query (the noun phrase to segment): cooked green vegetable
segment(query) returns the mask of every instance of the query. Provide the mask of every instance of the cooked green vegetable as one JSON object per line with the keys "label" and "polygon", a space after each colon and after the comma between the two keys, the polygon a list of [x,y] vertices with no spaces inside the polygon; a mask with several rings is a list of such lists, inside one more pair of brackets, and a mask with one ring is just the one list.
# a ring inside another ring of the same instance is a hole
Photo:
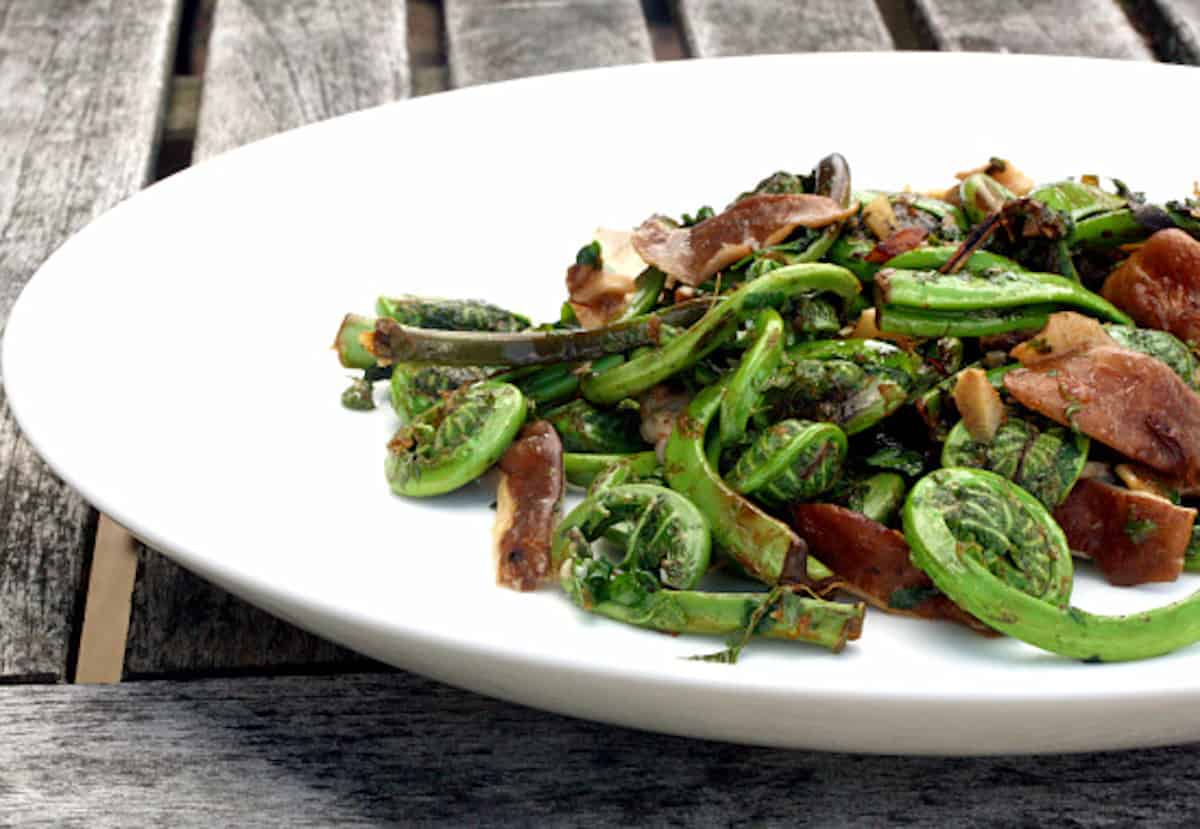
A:
{"label": "cooked green vegetable", "polygon": [[1072,309],[1125,325],[1133,323],[1128,316],[1103,298],[1069,279],[1053,274],[1016,270],[961,271],[957,273],[888,269],[876,275],[875,283],[878,324],[882,330],[918,336],[982,336],[1043,327],[1049,315],[1058,310]]}
{"label": "cooked green vegetable", "polygon": [[789,419],[778,422],[762,432],[752,445],[743,453],[725,480],[731,488],[742,494],[754,494],[770,503],[789,503],[813,498],[832,487],[839,476],[847,449],[846,434],[834,424]]}
{"label": "cooked green vegetable", "polygon": [[909,495],[904,508],[904,533],[912,549],[912,559],[953,602],[996,629],[1046,650],[1090,662],[1128,661],[1161,655],[1200,641],[1200,594],[1150,611],[1121,616],[1094,615],[1068,604],[1073,573],[1069,549],[1061,530],[1040,502],[1004,478],[986,471],[953,468],[938,470],[918,482]]}
{"label": "cooked green vegetable", "polygon": [[737,289],[684,333],[663,347],[641,355],[606,373],[586,380],[582,385],[583,396],[597,404],[610,404],[638,394],[689,367],[731,339],[737,327],[743,320],[765,308],[780,308],[805,293],[830,292],[847,299],[859,293],[859,283],[850,273],[836,266],[821,264],[798,264],[777,269]]}
{"label": "cooked green vegetable", "polygon": [[775,418],[795,417],[836,423],[848,436],[865,430],[898,410],[907,400],[916,387],[921,358],[881,340],[823,340],[798,345],[787,352],[784,365],[767,387],[766,402]]}
{"label": "cooked green vegetable", "polygon": [[[1036,185],[999,158],[960,182],[954,204],[917,194],[852,189],[849,164],[835,152],[806,173],[775,172],[720,213],[707,205],[677,221],[658,217],[633,231],[630,279],[601,271],[601,245],[593,240],[578,250],[568,278],[572,299],[545,325],[483,301],[380,296],[373,316],[345,315],[333,344],[340,363],[359,375],[341,397],[345,408],[373,409],[379,381],[387,380],[398,427],[387,449],[385,476],[395,494],[423,498],[463,487],[500,460],[529,417],[541,441],[533,451],[524,440],[500,463],[506,488],[524,474],[565,480],[587,494],[552,531],[545,519],[558,505],[507,496],[498,527],[512,527],[526,508],[541,513],[538,542],[524,548],[582,610],[668,633],[728,634],[728,649],[698,659],[732,663],[753,638],[797,639],[837,651],[860,634],[864,605],[829,601],[838,589],[892,611],[985,625],[1065,656],[1102,661],[1156,656],[1200,639],[1200,597],[1121,619],[1089,614],[1070,605],[1074,564],[1056,514],[1079,546],[1088,527],[1102,525],[1135,565],[1116,577],[1094,548],[1102,572],[1121,584],[1200,571],[1200,526],[1188,526],[1188,511],[1113,516],[1079,479],[1097,477],[1120,502],[1117,479],[1189,506],[1200,492],[1200,447],[1177,423],[1200,420],[1197,345],[1140,325],[1093,290],[1139,243],[1161,228],[1180,228],[1200,239],[1200,198],[1153,205],[1118,181],[1110,193],[1092,177]],[[759,593],[707,590],[710,567],[762,583]],[[1162,400],[1136,399],[1116,373],[1134,364],[1142,375],[1127,385],[1166,389]],[[1179,306],[1200,305],[1200,293],[1181,274]],[[1099,444],[1071,427],[1077,415],[1094,422]],[[602,296],[605,314],[576,314],[590,296]]]}
{"label": "cooked green vegetable", "polygon": [[390,486],[396,494],[414,497],[427,497],[452,491],[474,480],[498,460],[515,437],[526,417],[526,402],[516,386],[494,381],[484,381],[461,390],[440,404],[421,413],[408,425],[401,428],[389,443],[385,469]]}
{"label": "cooked green vegetable", "polygon": [[611,454],[633,453],[645,448],[645,442],[640,438],[637,418],[630,413],[597,408],[581,398],[547,412],[543,416],[559,433],[565,450],[571,452]]}
{"label": "cooked green vegetable", "polygon": [[943,467],[970,467],[987,469],[1015,482],[1051,509],[1063,501],[1080,475],[1087,460],[1090,442],[1086,435],[1040,420],[1009,417],[1000,427],[993,439],[986,443],[973,441],[962,420],[951,430],[944,445],[941,460]]}
{"label": "cooked green vegetable", "polygon": [[476,331],[515,332],[530,327],[530,320],[526,317],[480,300],[435,299],[406,295],[394,297],[380,296],[376,304],[377,316],[390,318],[402,324],[420,328],[456,331]]}

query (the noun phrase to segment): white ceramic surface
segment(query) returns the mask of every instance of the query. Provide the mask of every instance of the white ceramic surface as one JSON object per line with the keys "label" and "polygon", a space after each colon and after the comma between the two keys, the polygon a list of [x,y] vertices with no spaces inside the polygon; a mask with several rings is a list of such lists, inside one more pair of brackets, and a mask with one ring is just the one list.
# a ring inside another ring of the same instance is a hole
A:
{"label": "white ceramic surface", "polygon": [[[837,657],[801,646],[756,643],[735,668],[680,659],[720,643],[644,632],[578,613],[556,589],[522,596],[494,587],[489,553],[492,491],[481,485],[433,502],[394,499],[381,476],[389,415],[348,413],[337,402],[347,379],[328,346],[344,311],[370,312],[377,293],[394,292],[485,297],[541,318],[553,317],[563,296],[563,268],[596,225],[631,226],[655,211],[674,214],[726,200],[775,169],[805,170],[829,150],[847,155],[858,186],[932,187],[995,154],[1013,159],[1038,180],[1090,172],[1119,176],[1158,199],[1182,196],[1200,176],[1200,109],[1191,106],[1200,73],[1180,67],[1067,59],[911,54],[793,56],[671,63],[538,78],[444,94],[371,110],[270,139],[200,165],[123,203],[63,246],[33,279],[15,306],[3,342],[3,376],[11,404],[26,435],[59,473],[99,507],[189,568],[290,620],[377,658],[488,694],[568,714],[679,734],[785,746],[892,753],[981,753],[1063,751],[1159,744],[1200,739],[1200,647],[1141,664],[1083,665],[1044,654],[1013,641],[983,639],[953,626],[869,615],[862,639]],[[1200,587],[1191,576],[1174,585],[1117,592],[1081,575],[1076,604],[1109,612],[1152,606]]]}

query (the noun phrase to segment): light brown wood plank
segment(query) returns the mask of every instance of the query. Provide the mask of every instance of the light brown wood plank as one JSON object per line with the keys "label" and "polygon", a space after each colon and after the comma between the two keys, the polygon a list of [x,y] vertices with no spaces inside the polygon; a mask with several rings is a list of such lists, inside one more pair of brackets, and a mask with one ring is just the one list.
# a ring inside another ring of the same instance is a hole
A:
{"label": "light brown wood plank", "polygon": [[1151,37],[1158,55],[1163,59],[1181,63],[1200,64],[1200,0],[1132,0],[1129,4],[1132,14],[1140,21]]}
{"label": "light brown wood plank", "polygon": [[121,681],[130,612],[131,597],[137,566],[138,543],[128,532],[105,515],[100,515],[92,557],[74,680],[80,683],[109,683]]}
{"label": "light brown wood plank", "polygon": [[792,0],[676,0],[676,10],[691,54],[697,57],[713,57],[750,54],[830,51],[858,51],[887,50],[893,48],[892,39],[874,0],[808,0],[800,6]]}
{"label": "light brown wood plank", "polygon": [[1200,746],[1069,756],[972,758],[869,757],[757,748],[660,736],[555,716],[471,694],[405,674],[304,677],[0,688],[0,815],[18,825],[109,827],[168,825],[174,827],[246,826],[295,827],[344,825],[551,826],[912,826],[944,827],[1193,825],[1200,796]]}
{"label": "light brown wood plank", "polygon": [[[6,319],[17,296],[37,267],[74,231],[148,182],[156,152],[179,13],[179,0],[0,0],[0,325]],[[17,432],[4,392],[0,389],[0,677],[64,678],[83,591],[81,580],[96,521],[96,514],[43,464]]]}
{"label": "light brown wood plank", "polygon": [[[357,0],[353,4],[320,0],[222,0],[217,6],[207,50],[194,159],[198,161],[278,132],[409,96],[410,80],[406,42],[406,12],[403,0]],[[177,566],[167,558],[143,547],[133,603],[126,655],[126,675],[146,676],[174,672],[195,673],[257,670],[316,665],[365,665],[364,659],[278,620]]]}
{"label": "light brown wood plank", "polygon": [[1052,54],[1131,59],[1153,59],[1152,52],[1142,36],[1137,32],[1115,0],[1011,0],[986,4],[971,0],[910,0],[915,26],[933,47],[944,50]]}
{"label": "light brown wood plank", "polygon": [[458,87],[541,74],[587,68],[649,61],[654,58],[649,33],[639,0],[445,0],[445,12],[451,85]]}

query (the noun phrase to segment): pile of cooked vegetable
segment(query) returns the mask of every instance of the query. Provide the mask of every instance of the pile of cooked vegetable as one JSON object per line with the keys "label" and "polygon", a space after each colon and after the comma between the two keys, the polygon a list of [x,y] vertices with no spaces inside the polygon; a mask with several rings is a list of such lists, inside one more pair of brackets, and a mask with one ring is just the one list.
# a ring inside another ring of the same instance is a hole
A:
{"label": "pile of cooked vegetable", "polygon": [[[707,206],[679,218],[653,215],[633,231],[598,231],[566,270],[567,299],[559,320],[543,325],[483,301],[380,297],[374,317],[346,315],[334,344],[343,365],[363,372],[342,397],[349,409],[373,409],[376,383],[386,383],[401,425],[387,447],[386,480],[399,496],[429,497],[455,490],[499,468],[494,560],[499,583],[524,591],[555,580],[581,609],[666,633],[728,634],[730,648],[709,658],[732,662],[751,636],[807,641],[837,651],[860,634],[865,608],[965,625],[985,635],[1006,634],[1068,657],[1098,661],[1150,658],[1200,640],[1200,594],[1151,611],[1113,618],[1072,607],[1073,557],[1084,558],[1115,586],[1171,581],[1200,568],[1200,530],[1190,500],[1200,495],[1200,389],[1195,350],[1200,337],[1200,193],[1158,206],[1123,184],[1089,176],[1038,186],[1008,162],[996,158],[938,194],[853,190],[846,160],[835,153],[806,174],[775,173],[719,211]],[[705,591],[701,582],[717,567],[764,586],[747,592]],[[562,517],[566,485],[587,490],[581,504]]]}

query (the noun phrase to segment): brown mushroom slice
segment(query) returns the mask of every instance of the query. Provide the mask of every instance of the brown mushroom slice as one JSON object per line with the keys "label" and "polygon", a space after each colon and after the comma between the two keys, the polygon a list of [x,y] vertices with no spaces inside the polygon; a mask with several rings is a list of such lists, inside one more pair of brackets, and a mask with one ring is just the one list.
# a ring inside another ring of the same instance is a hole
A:
{"label": "brown mushroom slice", "polygon": [[600,261],[595,265],[575,264],[568,268],[566,279],[570,305],[581,325],[586,329],[600,328],[617,319],[625,309],[630,295],[635,289],[637,276],[647,267],[634,248],[632,231],[621,231],[597,227],[591,238],[600,245]]}
{"label": "brown mushroom slice", "polygon": [[723,212],[688,228],[679,228],[662,216],[651,217],[635,231],[632,244],[642,259],[658,268],[677,281],[694,286],[699,285],[718,271],[752,252],[781,242],[798,227],[821,228],[849,218],[858,209],[856,205],[844,208],[831,198],[810,194],[760,194],[741,199]]}
{"label": "brown mushroom slice", "polygon": [[985,633],[993,632],[937,590],[928,576],[910,563],[908,545],[903,534],[871,519],[861,513],[834,504],[806,503],[792,507],[793,526],[808,545],[811,553],[835,573],[855,595],[888,612],[923,618],[951,620]]}
{"label": "brown mushroom slice", "polygon": [[928,235],[928,231],[920,227],[907,227],[896,231],[879,242],[875,246],[864,258],[867,263],[882,264],[903,253],[916,249],[923,244]]}
{"label": "brown mushroom slice", "polygon": [[628,296],[635,288],[635,278],[606,271],[603,267],[585,264],[573,264],[568,269],[566,279],[570,305],[581,325],[588,330],[603,327],[619,317],[626,305]]}
{"label": "brown mushroom slice", "polygon": [[1171,228],[1158,231],[1107,277],[1101,292],[1104,297],[1127,313],[1141,325],[1168,331],[1184,341],[1200,341],[1200,243],[1182,230]]}
{"label": "brown mushroom slice", "polygon": [[518,437],[509,447],[499,462],[500,480],[497,496],[497,513],[494,528],[494,549],[498,584],[520,591],[532,590],[553,577],[551,565],[551,548],[553,531],[560,519],[565,485],[561,440],[553,427],[547,421],[535,421],[524,426]]}
{"label": "brown mushroom slice", "polygon": [[691,395],[681,388],[664,383],[652,387],[638,397],[640,421],[640,434],[643,440],[654,446],[660,461],[663,460],[666,443],[673,433],[676,422],[691,402]]}
{"label": "brown mushroom slice", "polygon": [[1035,182],[1031,178],[1005,159],[991,158],[988,163],[972,169],[956,173],[956,177],[961,181],[976,173],[985,173],[1017,196],[1024,196],[1033,190]]}
{"label": "brown mushroom slice", "polygon": [[960,372],[953,393],[956,406],[971,437],[977,443],[990,444],[997,431],[1006,418],[1006,412],[999,394],[988,379],[986,372],[978,368],[969,368]]}
{"label": "brown mushroom slice", "polygon": [[1156,471],[1189,484],[1200,482],[1200,398],[1164,363],[1148,355],[1106,344],[1072,351],[1044,359],[1032,367],[1015,369],[1004,375],[1005,388],[1020,404],[1061,424],[1074,428]]}
{"label": "brown mushroom slice", "polygon": [[1034,367],[1043,361],[1099,345],[1117,345],[1100,323],[1093,318],[1074,312],[1060,312],[1050,315],[1046,324],[1035,336],[1027,338],[1012,348],[1011,355],[1027,368]]}
{"label": "brown mushroom slice", "polygon": [[1094,479],[1077,481],[1068,497],[1054,512],[1054,517],[1064,531],[1070,548],[1091,558],[1111,584],[1129,586],[1151,582],[1168,582],[1176,580],[1181,572],[1197,510],[1177,506],[1165,499],[1146,492],[1138,492],[1111,485]]}

